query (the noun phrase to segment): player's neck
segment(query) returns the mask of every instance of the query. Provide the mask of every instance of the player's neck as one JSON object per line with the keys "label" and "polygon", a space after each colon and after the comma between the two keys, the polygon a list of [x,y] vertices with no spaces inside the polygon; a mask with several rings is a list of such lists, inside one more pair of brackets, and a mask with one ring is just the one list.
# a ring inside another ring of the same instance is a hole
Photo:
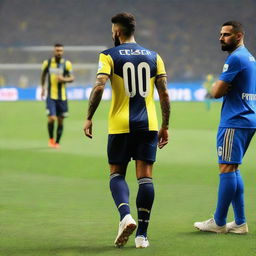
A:
{"label": "player's neck", "polygon": [[56,57],[55,55],[55,59],[56,63],[59,63],[60,62],[62,57]]}
{"label": "player's neck", "polygon": [[121,38],[119,39],[121,43],[121,44],[128,43],[136,43],[134,36],[127,38]]}
{"label": "player's neck", "polygon": [[236,50],[241,46],[245,46],[244,45],[243,41],[239,43],[236,47],[236,48],[231,51],[227,52],[230,54]]}

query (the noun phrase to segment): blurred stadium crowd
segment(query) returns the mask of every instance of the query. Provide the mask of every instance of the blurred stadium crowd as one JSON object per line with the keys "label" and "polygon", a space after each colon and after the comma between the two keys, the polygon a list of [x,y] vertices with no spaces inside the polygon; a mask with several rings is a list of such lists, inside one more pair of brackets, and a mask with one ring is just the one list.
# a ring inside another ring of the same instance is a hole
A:
{"label": "blurred stadium crowd", "polygon": [[[41,54],[19,50],[25,46],[37,46],[52,45],[56,42],[60,42],[66,45],[103,45],[107,47],[112,47],[110,17],[119,12],[126,11],[131,12],[137,17],[136,41],[143,45],[158,52],[165,61],[169,79],[173,81],[194,81],[202,79],[208,73],[218,74],[221,70],[226,55],[221,52],[218,40],[220,27],[223,22],[234,19],[241,21],[246,27],[246,46],[255,54],[256,31],[255,27],[256,21],[256,0],[250,0],[132,0],[15,0],[0,0],[0,21],[1,25],[0,36],[0,63],[40,63],[52,53],[48,52]],[[75,54],[66,51],[66,56],[74,63],[97,63],[98,53]]]}

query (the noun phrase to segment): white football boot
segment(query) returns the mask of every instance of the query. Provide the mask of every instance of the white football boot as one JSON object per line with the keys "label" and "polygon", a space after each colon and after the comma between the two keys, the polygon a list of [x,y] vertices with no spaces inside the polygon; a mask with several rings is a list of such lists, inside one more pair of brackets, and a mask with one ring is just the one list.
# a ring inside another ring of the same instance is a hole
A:
{"label": "white football boot", "polygon": [[149,242],[147,238],[148,237],[141,236],[137,236],[135,239],[135,244],[136,248],[145,248],[149,246]]}
{"label": "white football boot", "polygon": [[247,223],[245,223],[238,225],[235,223],[235,221],[231,222],[230,222],[226,224],[227,230],[227,232],[231,233],[242,234],[246,234],[250,231],[248,231],[248,227]]}
{"label": "white football boot", "polygon": [[215,218],[211,218],[211,219],[201,222],[195,222],[193,226],[201,231],[209,232],[222,233],[227,233],[227,229],[226,225],[220,226],[217,225],[214,219]]}
{"label": "white football boot", "polygon": [[129,237],[133,232],[136,228],[137,226],[135,221],[130,214],[127,214],[122,220],[119,225],[118,235],[117,236],[114,243],[116,247],[120,247],[124,246],[127,242],[129,238]]}

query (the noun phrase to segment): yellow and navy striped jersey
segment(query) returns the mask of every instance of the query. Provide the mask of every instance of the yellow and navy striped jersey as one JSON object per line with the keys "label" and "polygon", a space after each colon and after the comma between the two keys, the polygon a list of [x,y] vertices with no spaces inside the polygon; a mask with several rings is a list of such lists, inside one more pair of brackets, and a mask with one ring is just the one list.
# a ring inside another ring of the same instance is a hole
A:
{"label": "yellow and navy striped jersey", "polygon": [[125,43],[115,47],[101,52],[99,58],[99,66],[97,74],[107,74],[110,78],[112,90],[112,100],[109,115],[109,134],[114,134],[127,133],[140,130],[151,131],[158,131],[158,125],[155,107],[154,98],[154,91],[155,79],[159,76],[166,76],[164,64],[161,58],[157,53],[147,49],[135,43]]}
{"label": "yellow and navy striped jersey", "polygon": [[59,75],[68,76],[73,73],[72,68],[72,66],[71,62],[62,58],[59,62],[56,62],[55,57],[53,57],[49,59],[44,61],[42,65],[42,72],[46,72],[48,75],[48,97],[55,100],[67,100],[66,87],[66,83],[64,82],[58,82],[57,78],[58,76]]}

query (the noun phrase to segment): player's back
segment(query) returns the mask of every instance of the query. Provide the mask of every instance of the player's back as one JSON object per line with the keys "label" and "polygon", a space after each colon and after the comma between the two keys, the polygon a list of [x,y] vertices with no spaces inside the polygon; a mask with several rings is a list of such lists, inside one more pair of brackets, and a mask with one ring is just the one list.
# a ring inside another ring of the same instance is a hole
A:
{"label": "player's back", "polygon": [[159,55],[153,51],[147,49],[135,43],[124,43],[119,46],[106,50],[100,54],[100,65],[98,74],[103,73],[110,75],[112,90],[112,102],[109,114],[109,134],[122,133],[126,133],[139,130],[145,130],[158,131],[157,119],[154,102],[154,86],[155,80],[158,75],[166,75],[164,65]]}

